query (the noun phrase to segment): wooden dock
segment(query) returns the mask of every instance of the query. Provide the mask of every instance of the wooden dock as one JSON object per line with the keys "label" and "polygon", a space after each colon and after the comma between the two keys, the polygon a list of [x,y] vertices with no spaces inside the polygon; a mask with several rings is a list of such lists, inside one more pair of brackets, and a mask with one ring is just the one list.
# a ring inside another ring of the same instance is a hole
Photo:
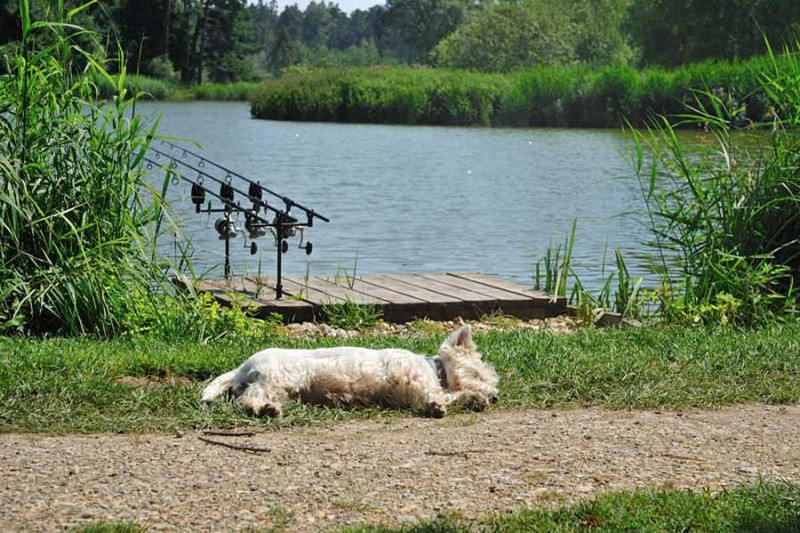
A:
{"label": "wooden dock", "polygon": [[473,319],[496,312],[521,318],[542,318],[566,313],[566,302],[564,298],[555,299],[547,293],[481,274],[457,273],[440,274],[391,274],[372,276],[326,278],[322,277],[283,277],[284,298],[275,300],[275,279],[267,277],[237,277],[230,280],[201,280],[196,283],[196,290],[212,294],[221,304],[247,306],[256,316],[265,317],[272,313],[281,314],[286,322],[300,322],[323,318],[323,306],[349,302],[381,308],[385,321],[401,323],[415,319],[450,320],[458,317]]}

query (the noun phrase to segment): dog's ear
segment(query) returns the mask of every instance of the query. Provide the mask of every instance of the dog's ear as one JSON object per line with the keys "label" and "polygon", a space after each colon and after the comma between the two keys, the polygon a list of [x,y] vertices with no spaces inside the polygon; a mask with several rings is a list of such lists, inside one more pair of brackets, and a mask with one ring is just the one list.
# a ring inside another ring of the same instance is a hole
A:
{"label": "dog's ear", "polygon": [[471,329],[471,325],[464,325],[449,336],[447,340],[443,343],[443,347],[459,347],[467,349],[471,351],[475,351],[476,347],[472,339]]}

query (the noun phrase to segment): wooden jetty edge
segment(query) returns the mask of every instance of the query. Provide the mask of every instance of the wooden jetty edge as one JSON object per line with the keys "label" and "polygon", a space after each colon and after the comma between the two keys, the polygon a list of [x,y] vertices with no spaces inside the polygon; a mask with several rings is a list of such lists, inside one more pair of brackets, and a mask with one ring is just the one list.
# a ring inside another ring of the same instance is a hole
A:
{"label": "wooden jetty edge", "polygon": [[456,318],[475,319],[496,312],[520,318],[542,318],[566,314],[568,309],[564,298],[555,298],[544,292],[482,274],[468,273],[448,273],[444,274],[390,274],[371,276],[326,278],[322,277],[283,277],[284,298],[275,300],[274,277],[235,277],[229,280],[198,280],[195,285],[196,291],[211,294],[222,304],[246,307],[256,316],[265,317],[272,313],[279,313],[287,323],[308,321],[324,318],[322,306],[349,302],[381,308],[385,321],[401,323],[416,319],[451,320]]}

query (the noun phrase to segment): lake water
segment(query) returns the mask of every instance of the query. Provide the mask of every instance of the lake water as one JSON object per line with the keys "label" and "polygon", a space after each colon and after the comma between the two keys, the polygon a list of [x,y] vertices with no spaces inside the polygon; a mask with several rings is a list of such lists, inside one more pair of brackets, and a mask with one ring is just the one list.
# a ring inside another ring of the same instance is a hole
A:
{"label": "lake water", "polygon": [[[604,249],[612,259],[614,246],[621,248],[633,273],[644,274],[647,261],[643,243],[647,238],[642,201],[629,159],[630,142],[619,130],[551,129],[506,129],[364,125],[284,122],[251,119],[246,103],[141,103],[138,110],[148,116],[163,114],[160,133],[199,141],[207,157],[317,210],[332,220],[329,224],[319,222],[305,235],[315,246],[311,256],[296,248],[296,240],[283,260],[285,274],[331,276],[344,269],[351,273],[357,259],[357,274],[413,272],[480,272],[519,282],[531,283],[535,264],[551,243],[564,242],[574,218],[578,220],[574,259],[576,268],[591,285],[597,286]],[[194,267],[221,277],[224,246],[213,229],[214,216],[196,215],[189,199],[189,186],[181,182],[170,194],[186,232],[195,243]],[[232,242],[234,274],[256,273],[260,261],[263,274],[274,275],[275,253],[271,238],[259,239],[260,251],[252,257],[240,238]]]}

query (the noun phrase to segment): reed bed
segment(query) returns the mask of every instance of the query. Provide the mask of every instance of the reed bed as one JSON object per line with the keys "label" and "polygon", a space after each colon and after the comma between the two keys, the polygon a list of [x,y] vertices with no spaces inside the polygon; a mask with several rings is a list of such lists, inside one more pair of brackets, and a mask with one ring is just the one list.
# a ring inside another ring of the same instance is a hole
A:
{"label": "reed bed", "polygon": [[[123,86],[129,96],[140,95],[144,98],[159,100],[165,100],[188,99],[191,95],[177,83],[139,75],[126,75],[124,81]],[[92,83],[96,86],[99,98],[110,99],[117,95],[118,89],[113,80],[97,73],[90,73],[89,77]]]}
{"label": "reed bed", "polygon": [[252,114],[259,118],[291,120],[440,125],[617,127],[627,121],[636,126],[644,125],[650,117],[659,114],[670,115],[684,111],[687,104],[693,103],[696,89],[717,88],[741,102],[747,109],[745,119],[759,121],[770,112],[758,73],[771,65],[769,57],[757,57],[740,63],[708,62],[687,65],[675,70],[611,67],[595,70],[583,66],[563,67],[546,67],[507,74],[491,74],[454,70],[401,67],[380,67],[292,72],[262,84],[253,96]]}
{"label": "reed bed", "polygon": [[[655,295],[664,318],[671,322],[735,323],[744,326],[768,325],[780,321],[796,321],[800,273],[800,134],[800,93],[796,86],[800,73],[799,46],[779,56],[770,51],[758,74],[759,89],[770,112],[766,122],[756,125],[770,128],[771,134],[754,147],[745,137],[731,133],[737,126],[750,122],[746,105],[733,94],[715,90],[695,93],[695,101],[675,124],[663,117],[644,130],[632,132],[635,140],[634,165],[653,233],[652,250],[661,258],[660,270],[665,274],[663,286]],[[709,148],[700,154],[692,153],[674,131],[680,125],[701,126],[708,132]]]}
{"label": "reed bed", "polygon": [[[81,8],[69,12],[59,3],[56,22],[32,22],[27,0],[21,1],[22,38],[12,71],[0,83],[0,276],[0,332],[114,335],[121,330],[137,293],[145,302],[155,286],[167,284],[166,270],[155,252],[155,240],[166,224],[163,192],[147,184],[140,161],[158,125],[141,121],[134,111],[136,98],[130,98],[125,89],[128,82],[124,68],[116,75],[110,75],[99,36],[72,25],[72,18]],[[114,88],[114,99],[97,103],[97,87],[91,80],[100,79]]]}
{"label": "reed bed", "polygon": [[[185,85],[172,81],[137,75],[129,75],[125,77],[124,87],[129,95],[138,95],[142,98],[156,100],[174,101],[195,100],[220,101],[246,101],[259,85],[258,82],[210,83],[190,85]],[[93,75],[90,80],[97,86],[99,97],[106,99],[114,98],[117,90],[113,83],[105,77]]]}

